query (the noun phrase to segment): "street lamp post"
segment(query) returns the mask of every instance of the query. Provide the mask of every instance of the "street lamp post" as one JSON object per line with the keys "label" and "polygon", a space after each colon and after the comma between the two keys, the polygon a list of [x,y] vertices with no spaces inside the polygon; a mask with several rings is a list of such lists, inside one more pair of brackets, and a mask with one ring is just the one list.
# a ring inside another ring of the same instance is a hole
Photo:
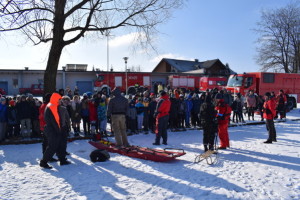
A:
{"label": "street lamp post", "polygon": [[123,58],[125,62],[125,74],[126,78],[125,82],[126,86],[126,91],[125,92],[127,96],[128,83],[127,70],[127,62],[129,58],[130,57],[123,57]]}

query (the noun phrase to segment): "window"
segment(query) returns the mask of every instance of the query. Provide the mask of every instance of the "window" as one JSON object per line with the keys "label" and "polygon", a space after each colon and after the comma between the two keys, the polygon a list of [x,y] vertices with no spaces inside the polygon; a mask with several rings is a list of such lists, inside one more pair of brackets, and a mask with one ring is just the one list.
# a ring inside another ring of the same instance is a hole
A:
{"label": "window", "polygon": [[246,77],[245,80],[244,85],[245,83],[244,87],[246,88],[250,87],[253,83],[253,77]]}
{"label": "window", "polygon": [[102,81],[104,81],[104,75],[97,75],[97,80],[101,82]]}
{"label": "window", "polygon": [[264,73],[263,76],[263,82],[266,83],[274,83],[275,81],[275,74],[271,73]]}
{"label": "window", "polygon": [[13,84],[14,88],[18,88],[18,79],[12,79]]}

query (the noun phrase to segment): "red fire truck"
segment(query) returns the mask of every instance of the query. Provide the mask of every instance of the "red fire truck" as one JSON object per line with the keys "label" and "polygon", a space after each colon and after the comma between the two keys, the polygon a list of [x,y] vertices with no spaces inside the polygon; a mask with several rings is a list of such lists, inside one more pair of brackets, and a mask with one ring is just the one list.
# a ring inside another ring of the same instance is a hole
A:
{"label": "red fire truck", "polygon": [[193,90],[198,87],[199,83],[199,81],[200,77],[187,75],[170,75],[168,78],[168,82],[170,87],[173,88],[179,88],[184,89]]}
{"label": "red fire truck", "polygon": [[207,90],[208,89],[210,90],[216,88],[219,90],[220,90],[226,87],[227,83],[227,77],[201,77],[199,83],[199,91],[203,91],[203,92]]}
{"label": "red fire truck", "polygon": [[144,72],[127,72],[129,73],[121,72],[100,72],[96,74],[97,78],[94,82],[94,90],[97,91],[105,91],[108,93],[113,89],[116,87],[120,88],[122,92],[126,93],[126,88],[127,90],[127,94],[134,94],[138,91],[140,92],[144,91],[145,87],[150,89],[151,84],[150,79],[150,74],[152,73]]}
{"label": "red fire truck", "polygon": [[169,77],[169,84],[171,88],[181,88],[185,89],[194,90],[195,88],[199,89],[200,92],[203,92],[207,90],[207,89],[211,89],[215,88],[222,89],[226,87],[227,81],[227,77],[207,77],[184,75],[172,75],[170,76]]}
{"label": "red fire truck", "polygon": [[233,93],[240,93],[244,95],[250,90],[254,90],[258,95],[263,95],[267,92],[271,92],[274,91],[277,95],[281,88],[285,93],[289,95],[288,101],[288,105],[290,109],[296,106],[300,101],[300,74],[275,73],[263,72],[252,72],[248,73],[231,75],[228,80],[227,87],[225,87]]}

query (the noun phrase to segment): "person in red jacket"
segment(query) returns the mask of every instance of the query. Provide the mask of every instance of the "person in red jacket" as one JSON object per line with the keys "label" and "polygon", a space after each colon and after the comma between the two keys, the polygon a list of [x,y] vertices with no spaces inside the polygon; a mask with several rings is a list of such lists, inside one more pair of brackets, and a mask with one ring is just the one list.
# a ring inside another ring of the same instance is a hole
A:
{"label": "person in red jacket", "polygon": [[276,137],[276,130],[274,124],[274,120],[273,120],[276,114],[276,103],[275,99],[271,97],[271,93],[267,92],[266,94],[265,92],[265,101],[263,107],[263,116],[265,120],[266,118],[266,127],[268,131],[269,136],[267,140],[263,143],[268,143],[277,142]]}
{"label": "person in red jacket", "polygon": [[155,112],[156,124],[156,132],[155,130],[156,135],[155,142],[154,141],[153,145],[160,145],[160,138],[164,139],[163,140],[162,144],[167,145],[167,129],[169,118],[169,113],[171,105],[171,103],[168,96],[165,91],[160,91],[160,98],[158,101]]}
{"label": "person in red jacket", "polygon": [[232,110],[230,106],[224,102],[224,99],[223,99],[217,95],[216,94],[216,98],[217,104],[215,109],[217,110],[218,128],[218,133],[220,140],[220,147],[219,145],[218,149],[225,149],[228,147],[230,147],[229,143],[228,126],[231,113]]}

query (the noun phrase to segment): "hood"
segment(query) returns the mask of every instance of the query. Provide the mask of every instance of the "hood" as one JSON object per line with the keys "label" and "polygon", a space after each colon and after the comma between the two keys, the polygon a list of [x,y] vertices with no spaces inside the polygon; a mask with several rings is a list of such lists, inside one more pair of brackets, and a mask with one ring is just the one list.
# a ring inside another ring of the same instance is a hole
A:
{"label": "hood", "polygon": [[115,88],[112,92],[113,95],[116,96],[120,96],[121,94],[121,92],[119,88]]}
{"label": "hood", "polygon": [[57,93],[54,93],[51,95],[50,102],[53,106],[54,105],[58,106],[59,104],[59,100],[61,99],[61,95]]}

